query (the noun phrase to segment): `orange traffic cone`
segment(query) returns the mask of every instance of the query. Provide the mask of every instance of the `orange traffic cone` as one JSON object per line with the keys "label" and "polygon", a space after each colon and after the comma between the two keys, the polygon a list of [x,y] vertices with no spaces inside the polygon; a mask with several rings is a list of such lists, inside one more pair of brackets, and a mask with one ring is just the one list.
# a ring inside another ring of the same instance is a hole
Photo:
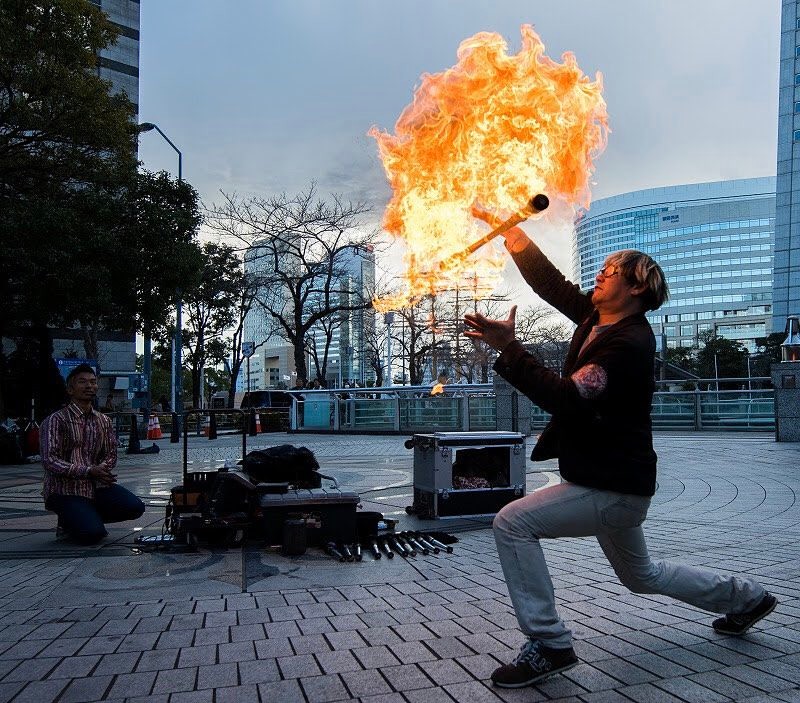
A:
{"label": "orange traffic cone", "polygon": [[207,415],[203,422],[203,435],[207,437],[209,436],[210,430],[210,417],[208,416]]}
{"label": "orange traffic cone", "polygon": [[148,425],[147,440],[156,440],[164,438],[159,423],[158,417],[155,413],[152,413],[149,420]]}
{"label": "orange traffic cone", "polygon": [[255,417],[255,425],[256,433],[258,434],[262,432],[261,426],[260,413],[256,412]]}

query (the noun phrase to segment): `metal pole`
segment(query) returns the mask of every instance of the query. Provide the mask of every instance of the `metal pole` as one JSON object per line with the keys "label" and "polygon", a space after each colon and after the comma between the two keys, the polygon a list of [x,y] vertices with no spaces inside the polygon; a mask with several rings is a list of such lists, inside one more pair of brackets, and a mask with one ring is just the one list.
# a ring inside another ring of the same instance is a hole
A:
{"label": "metal pole", "polygon": [[386,326],[387,334],[386,355],[387,353],[387,378],[384,385],[387,386],[392,386],[391,357],[391,321],[387,320]]}
{"label": "metal pole", "polygon": [[152,348],[150,331],[145,329],[144,338],[144,347],[143,372],[147,389],[145,397],[145,404],[146,414],[149,418],[150,411],[152,404],[151,380],[152,374]]}
{"label": "metal pole", "polygon": [[[180,430],[180,423],[183,417],[182,382],[182,298],[180,288],[176,292],[176,325],[173,342],[172,377],[172,401],[173,411],[178,413],[178,434]],[[146,122],[139,125],[140,131],[156,130],[178,155],[178,181],[182,183],[182,153],[163,131],[154,123]]]}
{"label": "metal pole", "polygon": [[405,315],[401,315],[401,371],[402,385],[406,385],[406,358],[405,335]]}
{"label": "metal pole", "polygon": [[173,334],[172,345],[171,368],[171,403],[173,412],[177,412],[176,398],[175,391],[176,386],[175,383],[175,370],[176,366],[175,359],[176,356],[175,351],[175,337]]}
{"label": "metal pole", "polygon": [[247,360],[246,366],[247,378],[247,392],[250,393],[250,358],[248,355]]}
{"label": "metal pole", "polygon": [[748,352],[747,360],[748,382],[748,391],[752,391],[751,378],[750,354]]}

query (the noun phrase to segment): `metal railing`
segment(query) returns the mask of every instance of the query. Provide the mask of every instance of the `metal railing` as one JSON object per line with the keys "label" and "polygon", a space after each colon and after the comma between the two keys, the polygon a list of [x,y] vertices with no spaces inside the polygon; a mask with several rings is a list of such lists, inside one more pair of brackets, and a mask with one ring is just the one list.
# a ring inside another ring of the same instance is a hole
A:
{"label": "metal railing", "polygon": [[[409,434],[442,431],[484,431],[497,429],[496,400],[492,384],[449,385],[443,395],[431,396],[427,386],[401,386],[365,389],[309,390],[290,392],[293,397],[292,408],[190,410],[185,414],[187,431],[213,439],[219,434],[294,431],[300,432],[389,433]],[[753,378],[749,379],[700,379],[688,382],[657,382],[657,387],[670,388],[655,391],[651,417],[655,430],[740,430],[775,431],[774,391],[764,387],[770,379]],[[539,432],[551,417],[535,405],[530,407],[530,426],[518,428],[525,434]],[[130,432],[131,413],[113,413],[112,418],[123,443]],[[171,435],[173,415],[158,413],[160,424],[164,437]]]}
{"label": "metal railing", "polygon": [[[452,391],[431,398],[428,387],[393,387],[345,391],[336,390],[306,391],[295,394],[295,402],[290,415],[291,429],[295,431],[369,432],[392,432],[405,433],[447,431],[479,431],[497,429],[496,402],[492,384],[452,385]],[[745,379],[699,379],[688,384],[693,387],[676,390],[657,390],[653,398],[652,419],[654,429],[719,430],[727,429],[773,431],[775,426],[773,389],[756,386],[768,384],[769,378]],[[530,432],[542,430],[551,416],[533,405],[531,409]],[[658,382],[657,386],[673,385],[677,382]]]}

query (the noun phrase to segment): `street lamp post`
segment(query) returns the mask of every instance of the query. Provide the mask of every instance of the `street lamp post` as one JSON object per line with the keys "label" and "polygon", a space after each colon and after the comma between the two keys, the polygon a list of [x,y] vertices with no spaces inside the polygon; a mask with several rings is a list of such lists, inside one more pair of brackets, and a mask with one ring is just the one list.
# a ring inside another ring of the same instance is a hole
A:
{"label": "street lamp post", "polygon": [[[173,410],[177,415],[178,430],[175,436],[179,437],[181,429],[180,425],[181,415],[179,411],[183,409],[182,390],[182,304],[180,289],[176,293],[176,325],[173,339],[172,386],[171,398]],[[139,125],[139,132],[157,131],[178,155],[178,181],[182,182],[182,153],[177,147],[156,124],[149,122],[144,122]]]}

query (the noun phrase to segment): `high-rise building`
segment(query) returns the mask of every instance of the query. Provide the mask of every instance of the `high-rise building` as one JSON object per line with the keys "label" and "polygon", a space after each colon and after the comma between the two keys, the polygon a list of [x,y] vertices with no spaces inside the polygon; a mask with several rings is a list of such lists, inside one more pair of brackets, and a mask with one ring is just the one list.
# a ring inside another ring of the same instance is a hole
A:
{"label": "high-rise building", "polygon": [[112,82],[112,92],[125,92],[138,111],[139,91],[139,78],[140,4],[139,0],[89,0],[103,11],[119,32],[116,43],[100,52],[98,64],[98,76]]}
{"label": "high-rise building", "polygon": [[[292,302],[281,298],[282,290],[276,290],[268,285],[261,285],[256,294],[256,300],[245,317],[243,341],[252,342],[256,348],[250,360],[249,390],[261,390],[275,387],[282,383],[292,388],[297,380],[294,358],[294,347],[282,336],[269,309],[280,311],[283,317],[290,317]],[[246,274],[268,280],[276,270],[290,271],[298,266],[288,240],[285,247],[260,240],[248,248],[244,258],[244,269]],[[248,387],[248,377],[244,366],[237,379],[237,391],[245,391]]]}
{"label": "high-rise building", "polygon": [[[338,298],[337,304],[345,308],[351,307],[356,309],[342,311],[335,324],[330,330],[330,341],[328,345],[328,364],[326,368],[326,380],[329,384],[351,380],[366,383],[375,380],[375,371],[367,362],[370,336],[375,333],[375,313],[371,307],[366,308],[360,307],[371,299],[375,282],[375,256],[372,246],[355,245],[342,248],[337,254],[336,273],[338,279],[335,287]],[[316,347],[321,355],[328,337],[327,332],[321,324],[315,331],[314,338]]]}
{"label": "high-rise building", "polygon": [[800,315],[800,4],[794,0],[782,0],[779,85],[775,246],[774,251],[774,281],[772,331],[783,332],[787,315]]}
{"label": "high-rise building", "polygon": [[637,249],[651,255],[662,266],[670,288],[670,299],[662,308],[647,315],[658,337],[664,335],[668,347],[692,346],[703,332],[714,331],[717,335],[740,342],[751,351],[755,351],[756,339],[771,333],[773,310],[772,268],[775,231],[775,178],[765,177],[657,188],[626,193],[593,202],[590,210],[576,220],[573,244],[573,279],[584,291],[593,288],[595,275],[609,254],[624,249]]}

